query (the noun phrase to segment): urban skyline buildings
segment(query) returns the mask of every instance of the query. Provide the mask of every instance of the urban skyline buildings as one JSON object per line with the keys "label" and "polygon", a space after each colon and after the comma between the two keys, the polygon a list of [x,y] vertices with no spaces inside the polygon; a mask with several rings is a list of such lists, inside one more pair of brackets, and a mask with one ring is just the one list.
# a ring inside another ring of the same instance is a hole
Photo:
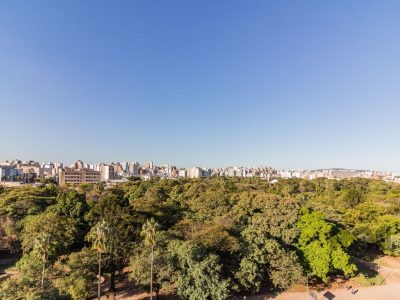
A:
{"label": "urban skyline buildings", "polygon": [[14,160],[0,162],[0,185],[12,187],[27,184],[40,184],[45,179],[51,180],[60,184],[60,185],[69,184],[75,185],[83,183],[97,183],[101,182],[111,185],[122,183],[134,177],[137,177],[145,180],[157,177],[166,179],[189,178],[205,178],[213,176],[224,177],[234,177],[247,178],[258,177],[273,183],[280,179],[298,178],[305,179],[327,178],[330,179],[341,179],[358,177],[396,182],[400,182],[400,174],[389,172],[385,172],[369,170],[335,169],[301,170],[293,170],[277,169],[265,166],[252,167],[232,166],[213,168],[195,166],[187,168],[178,167],[174,165],[164,164],[156,165],[152,160],[141,164],[137,162],[88,163],[81,160],[78,160],[69,165],[59,162],[44,162],[40,163],[32,160],[26,161]]}

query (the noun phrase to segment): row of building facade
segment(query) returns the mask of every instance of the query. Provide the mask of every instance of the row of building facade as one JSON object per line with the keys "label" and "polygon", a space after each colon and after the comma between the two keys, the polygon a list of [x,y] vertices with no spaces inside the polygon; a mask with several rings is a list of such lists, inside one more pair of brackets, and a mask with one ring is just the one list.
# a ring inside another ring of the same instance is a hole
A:
{"label": "row of building facade", "polygon": [[258,177],[268,180],[275,180],[278,178],[295,178],[312,179],[324,177],[324,178],[339,179],[357,177],[368,178],[400,182],[400,177],[392,173],[339,169],[313,170],[294,171],[282,170],[276,170],[269,167],[242,167],[206,168],[197,167],[187,168],[179,168],[169,165],[161,165],[157,166],[152,162],[141,164],[137,162],[126,162],[91,164],[79,160],[66,167],[63,163],[40,163],[33,161],[26,161],[14,160],[12,161],[6,161],[0,164],[0,185],[7,186],[16,186],[26,184],[33,184],[41,181],[44,179],[50,179],[57,182],[61,185],[78,185],[82,183],[97,183],[101,182],[110,183],[120,182],[126,180],[131,177],[139,177],[143,179],[149,179],[154,177],[167,178],[201,178],[213,176],[238,177]]}

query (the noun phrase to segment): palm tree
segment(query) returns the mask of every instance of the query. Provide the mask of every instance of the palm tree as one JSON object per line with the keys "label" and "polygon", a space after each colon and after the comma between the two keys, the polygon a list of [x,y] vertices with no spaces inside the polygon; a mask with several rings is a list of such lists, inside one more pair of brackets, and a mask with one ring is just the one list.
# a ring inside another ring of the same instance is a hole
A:
{"label": "palm tree", "polygon": [[44,281],[46,266],[46,264],[50,255],[54,249],[55,245],[54,241],[52,239],[51,235],[48,233],[41,233],[35,240],[34,245],[34,249],[40,256],[42,260],[42,266],[41,283],[41,287],[42,289],[44,285]]}
{"label": "palm tree", "polygon": [[142,225],[142,229],[141,236],[144,237],[144,241],[145,245],[150,247],[151,249],[151,266],[150,285],[150,300],[152,300],[153,288],[153,279],[154,257],[154,250],[156,243],[156,232],[158,225],[153,218],[152,218]]}
{"label": "palm tree", "polygon": [[107,224],[107,223],[103,220],[99,222],[94,226],[93,226],[87,236],[87,240],[91,242],[92,244],[92,249],[96,250],[98,253],[98,299],[100,299],[101,293],[101,254],[107,252],[108,247],[107,243],[108,243],[109,232],[110,230]]}

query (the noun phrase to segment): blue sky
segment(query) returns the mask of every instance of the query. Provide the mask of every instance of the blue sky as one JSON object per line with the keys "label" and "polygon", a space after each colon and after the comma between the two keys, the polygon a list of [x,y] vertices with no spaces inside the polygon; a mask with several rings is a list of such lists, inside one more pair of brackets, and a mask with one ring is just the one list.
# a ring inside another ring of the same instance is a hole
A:
{"label": "blue sky", "polygon": [[345,167],[400,171],[399,139],[400,87],[400,1],[152,1],[0,1],[0,102],[1,106],[0,159],[23,159],[72,161],[78,159],[92,162],[107,161],[154,161],[160,163],[174,163],[180,166],[269,165],[279,168],[312,168]]}

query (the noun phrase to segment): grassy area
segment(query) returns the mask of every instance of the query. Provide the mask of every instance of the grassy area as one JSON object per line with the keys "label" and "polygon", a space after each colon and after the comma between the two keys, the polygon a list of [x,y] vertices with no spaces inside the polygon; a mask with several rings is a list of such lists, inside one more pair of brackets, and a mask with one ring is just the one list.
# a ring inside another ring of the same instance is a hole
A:
{"label": "grassy area", "polygon": [[367,276],[361,273],[355,277],[351,278],[351,280],[355,282],[364,287],[374,286],[381,285],[385,285],[386,283],[383,277],[379,274],[372,276]]}
{"label": "grassy area", "polygon": [[357,283],[361,286],[366,287],[381,285],[385,285],[386,283],[383,276],[378,273],[378,265],[375,263],[373,263],[356,259],[354,261],[355,265],[356,264],[358,272],[357,273],[351,280]]}

